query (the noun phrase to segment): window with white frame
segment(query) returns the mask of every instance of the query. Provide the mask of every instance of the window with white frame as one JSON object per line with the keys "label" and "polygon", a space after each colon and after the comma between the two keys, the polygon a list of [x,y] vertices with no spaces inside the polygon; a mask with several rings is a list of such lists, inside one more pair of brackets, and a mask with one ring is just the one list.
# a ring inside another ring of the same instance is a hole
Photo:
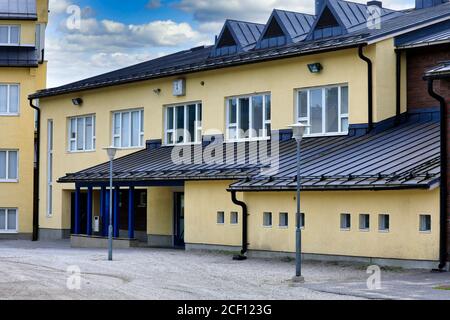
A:
{"label": "window with white frame", "polygon": [[226,117],[227,121],[226,126],[227,130],[227,140],[231,141],[238,140],[244,140],[264,138],[270,137],[271,131],[271,97],[270,93],[262,94],[236,97],[226,98]]}
{"label": "window with white frame", "polygon": [[279,214],[279,227],[283,228],[287,228],[289,225],[289,214],[285,212],[283,212]]}
{"label": "window with white frame", "polygon": [[225,212],[221,211],[217,212],[217,224],[225,224]]}
{"label": "window with white frame", "polygon": [[19,45],[20,41],[20,26],[18,25],[4,25],[0,26],[0,44],[5,45]]}
{"label": "window with white frame", "polygon": [[342,214],[341,213],[340,220],[340,226],[341,230],[345,230],[346,231],[351,229],[351,215],[346,213]]}
{"label": "window with white frame", "polygon": [[0,182],[16,182],[18,179],[18,151],[12,150],[0,150]]}
{"label": "window with white frame", "polygon": [[53,124],[53,120],[48,120],[47,125],[47,216],[52,216],[52,211],[53,179]]}
{"label": "window with white frame", "polygon": [[370,215],[368,214],[360,214],[359,219],[360,219],[359,222],[360,226],[359,224],[360,231],[369,231],[370,229]]}
{"label": "window with white frame", "polygon": [[387,214],[380,214],[379,217],[379,231],[384,232],[388,232],[390,228],[390,216]]}
{"label": "window with white frame", "polygon": [[96,140],[95,127],[96,127],[94,115],[75,117],[69,119],[69,152],[75,152],[94,151],[96,147]]}
{"label": "window with white frame", "polygon": [[113,113],[113,145],[118,148],[136,148],[144,146],[144,112],[141,108],[141,110],[135,110],[116,112]]}
{"label": "window with white frame", "polygon": [[20,96],[19,92],[20,86],[17,84],[0,84],[0,115],[17,115],[19,112],[19,104]]}
{"label": "window with white frame", "polygon": [[266,227],[272,227],[272,213],[270,212],[264,212],[263,215],[263,226]]}
{"label": "window with white frame", "polygon": [[234,225],[238,224],[238,212],[231,212],[230,215],[230,224]]}
{"label": "window with white frame", "polygon": [[431,215],[428,215],[424,214],[419,216],[419,228],[420,232],[431,232],[432,227],[431,224]]}
{"label": "window with white frame", "polygon": [[317,135],[336,134],[347,133],[349,128],[349,90],[348,85],[338,85],[332,86],[304,89],[297,90],[297,121],[311,127],[307,129],[307,135]]}
{"label": "window with white frame", "polygon": [[184,144],[197,143],[201,142],[202,132],[202,103],[188,103],[188,104],[169,106],[165,108],[165,144],[168,145]]}
{"label": "window with white frame", "polygon": [[14,233],[18,231],[18,211],[17,209],[7,208],[0,208],[0,233]]}

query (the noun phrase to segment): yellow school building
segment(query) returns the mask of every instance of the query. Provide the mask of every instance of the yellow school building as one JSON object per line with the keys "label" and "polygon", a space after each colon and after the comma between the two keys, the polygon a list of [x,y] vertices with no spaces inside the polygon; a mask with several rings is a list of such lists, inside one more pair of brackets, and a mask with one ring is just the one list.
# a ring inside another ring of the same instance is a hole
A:
{"label": "yellow school building", "polygon": [[[301,145],[301,224],[303,230],[303,254],[309,259],[359,261],[435,268],[448,259],[442,240],[447,234],[441,211],[442,196],[440,190],[441,164],[439,103],[427,94],[427,82],[422,77],[427,68],[416,61],[431,51],[421,53],[423,37],[449,32],[450,3],[437,1],[430,6],[418,1],[414,9],[405,11],[389,10],[376,0],[365,5],[341,0],[317,1],[315,15],[274,9],[266,24],[227,20],[213,46],[201,46],[56,88],[40,90],[29,96],[31,102],[39,106],[40,144],[39,145],[39,239],[71,238],[74,246],[103,243],[108,229],[109,200],[112,196],[115,245],[133,245],[137,240],[152,247],[185,247],[187,249],[231,250],[243,255],[292,255],[295,251],[297,149],[289,126],[298,122],[310,126]],[[113,189],[109,189],[109,162],[104,148],[111,145],[118,149],[114,162]],[[433,64],[443,60],[440,57],[448,51],[448,43],[442,40],[425,42],[437,52]],[[413,95],[422,90],[426,106],[419,106]],[[374,25],[369,23],[369,8],[379,15]],[[414,68],[425,68],[415,77]]]}
{"label": "yellow school building", "polygon": [[37,216],[33,217],[33,190],[35,163],[35,141],[36,126],[35,111],[29,107],[28,95],[46,87],[45,37],[45,30],[48,19],[48,0],[18,0],[16,1],[1,1],[0,20],[0,173],[0,239],[4,238],[8,239],[13,238],[32,239],[33,233],[37,238],[37,228],[33,229],[33,219],[37,222]]}

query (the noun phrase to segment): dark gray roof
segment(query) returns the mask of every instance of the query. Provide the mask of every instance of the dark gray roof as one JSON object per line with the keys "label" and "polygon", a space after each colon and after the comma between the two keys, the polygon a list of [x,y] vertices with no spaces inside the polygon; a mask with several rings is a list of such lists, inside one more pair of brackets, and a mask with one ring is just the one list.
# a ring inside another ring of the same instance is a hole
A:
{"label": "dark gray roof", "polygon": [[450,29],[446,30],[443,30],[439,32],[437,32],[433,34],[425,35],[416,39],[404,43],[400,46],[397,47],[399,48],[404,48],[417,47],[431,45],[446,43],[450,43]]}
{"label": "dark gray roof", "polygon": [[262,30],[264,29],[264,25],[262,24],[253,23],[241,21],[231,20],[227,20],[226,25],[227,27],[228,25],[236,37],[236,39],[242,48],[246,51],[252,48],[256,43],[261,35]]}
{"label": "dark gray roof", "polygon": [[[37,98],[56,95],[138,81],[153,79],[221,68],[245,64],[292,57],[326,51],[348,48],[366,44],[377,39],[415,27],[450,18],[450,3],[445,3],[434,7],[418,10],[412,10],[382,22],[380,29],[372,29],[364,28],[365,24],[361,24],[362,28],[343,36],[339,36],[313,41],[306,40],[280,47],[242,52],[232,55],[215,58],[211,56],[212,47],[202,47],[184,51],[129,67],[59,87],[43,90],[31,95],[30,98]],[[326,0],[338,5],[338,0]]]}
{"label": "dark gray roof", "polygon": [[36,4],[36,0],[0,0],[0,20],[10,19],[19,20],[25,19],[26,20],[37,20]]}
{"label": "dark gray roof", "polygon": [[[310,138],[304,139],[302,150],[302,184],[304,189],[314,190],[347,189],[429,188],[438,183],[440,175],[440,147],[439,122],[410,121],[399,126],[377,133],[372,133],[362,136],[345,136]],[[260,159],[258,153],[248,151],[257,149],[245,144],[247,155],[245,164],[206,164],[202,163],[185,165],[172,163],[171,159],[172,147],[163,147],[151,150],[147,149],[115,160],[115,181],[195,180],[241,180],[231,185],[230,189],[243,191],[280,190],[294,190],[296,186],[296,142],[291,139],[279,143],[279,165],[272,168],[253,160]],[[96,182],[108,180],[108,163],[62,177],[58,182]],[[272,155],[276,155],[275,148],[270,148]],[[238,148],[238,144],[234,144],[234,149]]]}
{"label": "dark gray roof", "polygon": [[277,15],[279,19],[288,33],[291,38],[293,42],[303,41],[308,33],[309,33],[314,22],[315,16],[307,14],[276,9],[275,8],[273,14]]}
{"label": "dark gray roof", "polygon": [[450,61],[445,61],[432,68],[425,73],[425,78],[430,79],[449,78],[450,76]]}
{"label": "dark gray roof", "polygon": [[38,61],[36,49],[33,47],[8,46],[7,46],[0,46],[0,66],[17,67],[35,67],[38,65]]}

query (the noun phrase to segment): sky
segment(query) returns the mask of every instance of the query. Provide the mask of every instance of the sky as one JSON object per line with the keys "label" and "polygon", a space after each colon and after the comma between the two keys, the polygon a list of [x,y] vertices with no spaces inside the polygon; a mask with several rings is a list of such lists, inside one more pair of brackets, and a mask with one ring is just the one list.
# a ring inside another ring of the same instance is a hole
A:
{"label": "sky", "polygon": [[[50,12],[46,40],[46,58],[48,62],[48,87],[55,87],[179,51],[202,45],[213,44],[215,35],[219,34],[226,18],[263,23],[267,22],[271,12],[274,8],[314,14],[314,0],[50,0]],[[414,6],[414,0],[384,0],[383,7],[394,9],[406,9]],[[367,1],[357,0],[355,2],[365,3]]]}

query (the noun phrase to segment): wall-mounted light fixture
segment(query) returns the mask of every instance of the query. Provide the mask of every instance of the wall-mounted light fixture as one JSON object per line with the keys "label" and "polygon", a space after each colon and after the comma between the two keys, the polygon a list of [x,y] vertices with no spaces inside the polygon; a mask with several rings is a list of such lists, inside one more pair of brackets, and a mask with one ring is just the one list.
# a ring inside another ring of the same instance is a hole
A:
{"label": "wall-mounted light fixture", "polygon": [[72,99],[72,102],[74,106],[81,106],[83,103],[83,99],[81,98],[76,98]]}
{"label": "wall-mounted light fixture", "polygon": [[315,63],[311,64],[308,64],[308,68],[311,73],[320,73],[322,69],[323,71],[323,66],[319,63]]}
{"label": "wall-mounted light fixture", "polygon": [[154,93],[158,95],[161,93],[161,89],[159,88],[157,88],[153,90]]}

